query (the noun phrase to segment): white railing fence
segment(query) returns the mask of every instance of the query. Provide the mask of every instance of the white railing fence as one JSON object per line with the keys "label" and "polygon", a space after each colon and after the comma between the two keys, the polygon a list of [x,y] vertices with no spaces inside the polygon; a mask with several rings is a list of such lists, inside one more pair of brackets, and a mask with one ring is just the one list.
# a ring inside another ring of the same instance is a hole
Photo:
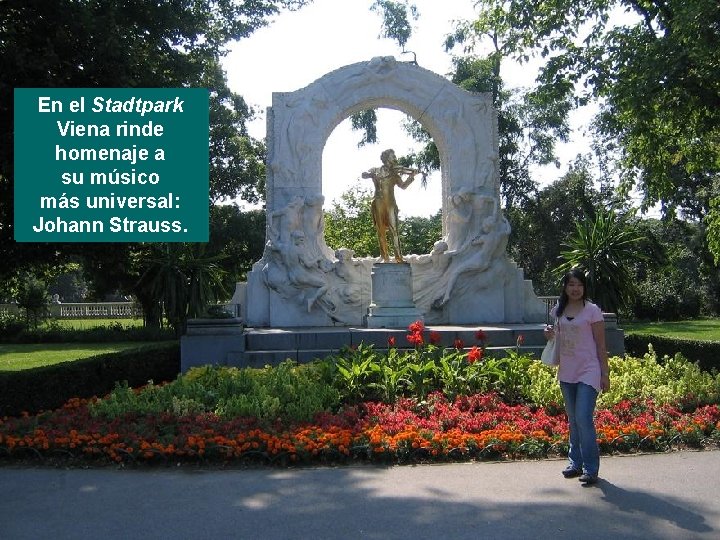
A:
{"label": "white railing fence", "polygon": [[[56,319],[110,319],[133,318],[142,318],[143,314],[139,305],[132,302],[95,302],[93,303],[52,303],[48,305],[49,317]],[[20,315],[22,311],[16,304],[0,304],[0,316],[13,315]]]}

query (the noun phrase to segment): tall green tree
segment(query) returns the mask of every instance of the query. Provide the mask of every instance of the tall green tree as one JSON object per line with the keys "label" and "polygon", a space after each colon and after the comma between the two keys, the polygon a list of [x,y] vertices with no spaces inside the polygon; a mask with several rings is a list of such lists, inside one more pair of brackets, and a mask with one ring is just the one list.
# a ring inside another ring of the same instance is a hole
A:
{"label": "tall green tree", "polygon": [[[298,8],[311,0],[181,0],[169,2],[148,2],[141,0],[6,0],[0,3],[0,251],[4,255],[0,261],[0,281],[8,280],[23,268],[43,269],[57,267],[67,261],[86,261],[85,267],[102,283],[113,276],[114,288],[130,291],[143,271],[142,258],[147,252],[141,244],[18,244],[13,239],[13,88],[20,87],[204,87],[210,90],[210,204],[240,196],[250,202],[257,202],[263,190],[264,145],[248,136],[244,125],[253,113],[242,98],[228,89],[220,61],[229,42],[249,35],[282,10]],[[97,269],[107,270],[105,280]]]}
{"label": "tall green tree", "polygon": [[[493,98],[493,105],[498,113],[499,159],[499,177],[501,198],[506,209],[521,204],[534,194],[537,186],[531,172],[531,167],[557,163],[554,151],[556,140],[566,140],[569,130],[565,114],[569,107],[566,101],[544,100],[536,93],[518,89],[507,89],[502,78],[503,49],[497,42],[495,51],[486,57],[467,56],[454,58],[455,69],[451,80],[468,91],[490,93]],[[449,37],[446,46],[452,48],[456,39],[461,39],[462,34]]]}
{"label": "tall green tree", "polygon": [[557,295],[558,283],[554,270],[560,263],[562,244],[575,229],[575,224],[588,220],[592,221],[599,210],[607,204],[603,194],[595,188],[595,183],[588,160],[584,158],[579,158],[571,164],[567,173],[560,178],[524,200],[521,206],[512,206],[504,209],[512,228],[508,248],[511,256],[525,272],[525,276],[533,282],[536,292],[547,295]]}
{"label": "tall green tree", "polygon": [[417,216],[410,216],[405,218],[401,218],[400,229],[400,243],[404,254],[423,254],[430,253],[434,243],[442,238],[442,212],[440,211],[429,217]]}
{"label": "tall green tree", "polygon": [[[718,176],[720,169],[720,68],[720,4],[715,0],[552,0],[540,2],[525,0],[479,0],[479,18],[462,26],[468,36],[480,39],[492,28],[502,40],[504,53],[522,63],[534,57],[541,62],[536,93],[544,101],[568,102],[580,105],[595,101],[601,108],[594,125],[603,157],[616,159],[625,188],[635,185],[642,191],[644,208],[660,202],[667,215],[679,211],[701,220],[708,214],[710,202],[718,197]],[[720,220],[710,220],[710,228],[720,227]]]}
{"label": "tall green tree", "polygon": [[718,312],[716,303],[718,283],[717,272],[708,272],[702,256],[703,231],[698,224],[678,219],[645,219],[638,223],[639,230],[645,238],[639,246],[638,251],[649,254],[648,260],[640,261],[635,265],[634,276],[638,289],[638,293],[634,302],[628,311],[628,315],[641,320],[677,320],[697,317],[701,315],[713,315]]}

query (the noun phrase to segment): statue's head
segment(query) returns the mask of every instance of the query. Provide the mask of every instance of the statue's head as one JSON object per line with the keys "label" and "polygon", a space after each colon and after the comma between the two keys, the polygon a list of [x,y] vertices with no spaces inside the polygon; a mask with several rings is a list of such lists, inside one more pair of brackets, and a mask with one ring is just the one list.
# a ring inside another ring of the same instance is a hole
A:
{"label": "statue's head", "polygon": [[395,153],[393,149],[388,149],[384,151],[383,151],[380,156],[382,162],[385,163],[391,163],[397,160],[396,159]]}
{"label": "statue's head", "polygon": [[439,240],[434,243],[432,251],[434,253],[441,253],[447,251],[448,247],[448,245],[445,241],[441,240]]}
{"label": "statue's head", "polygon": [[294,244],[300,244],[304,243],[305,237],[305,235],[303,231],[299,230],[294,230],[291,234],[291,238]]}

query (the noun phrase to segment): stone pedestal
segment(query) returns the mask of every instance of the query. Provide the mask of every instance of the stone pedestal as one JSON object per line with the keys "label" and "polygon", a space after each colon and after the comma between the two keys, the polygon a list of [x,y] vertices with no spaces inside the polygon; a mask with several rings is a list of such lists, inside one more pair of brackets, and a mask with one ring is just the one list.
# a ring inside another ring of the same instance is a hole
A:
{"label": "stone pedestal", "polygon": [[228,318],[226,319],[188,319],[186,334],[181,337],[181,372],[185,373],[189,368],[205,365],[231,365],[228,360],[230,355],[245,352],[245,340],[243,322],[241,318]]}
{"label": "stone pedestal", "polygon": [[413,301],[411,266],[406,263],[377,263],[372,266],[371,275],[371,302],[368,310],[367,323],[367,328],[403,328],[418,320],[423,320],[422,314],[416,307]]}

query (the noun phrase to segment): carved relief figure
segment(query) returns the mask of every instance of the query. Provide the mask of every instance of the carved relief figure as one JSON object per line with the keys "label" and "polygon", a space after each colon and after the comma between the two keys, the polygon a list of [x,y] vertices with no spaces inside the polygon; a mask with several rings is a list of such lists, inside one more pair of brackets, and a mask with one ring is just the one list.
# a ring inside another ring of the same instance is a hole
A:
{"label": "carved relief figure", "polygon": [[[393,245],[395,262],[404,263],[400,246],[398,224],[398,209],[394,192],[395,186],[405,189],[413,182],[415,177],[420,171],[398,165],[395,153],[391,148],[381,153],[382,166],[362,173],[362,178],[369,178],[373,180],[375,191],[372,203],[372,214],[377,233],[381,257],[384,263],[389,261],[387,234],[390,233]],[[406,179],[402,180],[402,175],[409,175]]]}
{"label": "carved relief figure", "polygon": [[269,223],[269,229],[271,238],[278,242],[288,242],[293,231],[303,229],[303,213],[304,199],[298,196],[293,199],[284,207],[272,212],[268,215]]}
{"label": "carved relief figure", "polygon": [[369,297],[370,293],[369,288],[369,283],[364,277],[365,273],[361,263],[353,259],[354,251],[346,248],[342,248],[335,251],[335,255],[337,260],[334,265],[334,271],[340,283],[337,288],[338,295],[343,302],[348,305],[361,303],[363,296]]}
{"label": "carved relief figure", "polygon": [[473,216],[473,193],[466,189],[462,189],[459,193],[454,194],[449,197],[447,224],[448,229],[447,240],[448,249],[453,252],[461,250],[465,247],[468,238],[472,238],[471,219]]}
{"label": "carved relief figure", "polygon": [[[286,269],[290,284],[304,291],[306,295],[306,303],[307,311],[310,312],[315,304],[328,292],[329,287],[324,272],[329,270],[323,267],[324,259],[313,256],[307,250],[305,244],[305,234],[300,230],[296,230],[291,233],[291,242],[283,242],[272,244],[272,249],[278,253]],[[334,307],[330,302],[330,309]]]}
{"label": "carved relief figure", "polygon": [[441,299],[437,299],[434,303],[434,307],[438,307],[447,303],[457,280],[461,274],[472,271],[477,274],[487,271],[494,262],[499,260],[506,247],[510,231],[510,226],[506,218],[494,215],[486,218],[483,223],[481,234],[471,240],[471,247],[465,255],[457,255],[449,269],[448,279],[444,295]]}

